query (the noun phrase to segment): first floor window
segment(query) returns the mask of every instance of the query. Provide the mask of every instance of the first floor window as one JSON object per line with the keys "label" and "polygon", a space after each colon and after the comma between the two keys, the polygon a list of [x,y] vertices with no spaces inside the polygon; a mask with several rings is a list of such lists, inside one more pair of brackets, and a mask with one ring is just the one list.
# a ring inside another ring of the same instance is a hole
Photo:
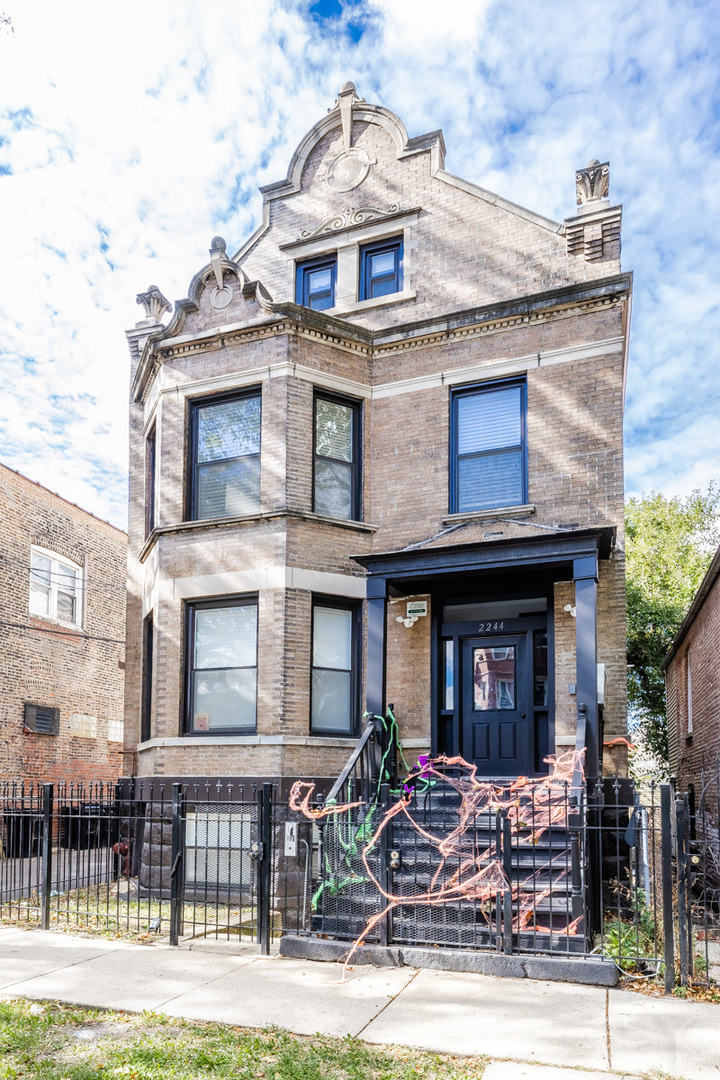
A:
{"label": "first floor window", "polygon": [[205,733],[211,734],[254,731],[256,726],[257,681],[257,599],[234,598],[189,604],[187,611],[187,731],[194,734]]}
{"label": "first floor window", "polygon": [[360,406],[354,402],[318,395],[315,399],[314,512],[340,519],[360,520]]}
{"label": "first floor window", "polygon": [[153,683],[153,654],[154,622],[152,612],[143,621],[142,660],[141,728],[141,741],[147,741],[151,736],[152,691]]}
{"label": "first floor window", "polygon": [[385,240],[363,246],[360,251],[360,263],[359,300],[367,300],[399,292],[403,287],[403,246],[402,237],[389,240]]}
{"label": "first floor window", "polygon": [[192,460],[190,482],[190,519],[195,520],[252,514],[260,509],[260,467],[261,397],[257,390],[249,393],[226,395],[190,402],[190,451]]}
{"label": "first floor window", "polygon": [[358,637],[357,629],[359,610],[356,606],[327,601],[317,601],[313,606],[311,699],[311,729],[314,733],[335,734],[354,734],[357,726],[358,671],[357,645]]}
{"label": "first floor window", "polygon": [[298,264],[296,275],[296,299],[297,303],[315,310],[326,310],[335,307],[337,257],[333,255]]}
{"label": "first floor window", "polygon": [[48,617],[67,624],[78,626],[82,625],[82,571],[80,566],[52,552],[33,547],[31,553],[30,589],[29,610],[31,614]]}
{"label": "first floor window", "polygon": [[451,435],[452,439],[451,512],[463,513],[525,504],[527,497],[526,462],[526,398],[524,381],[515,381],[459,390],[453,395]]}

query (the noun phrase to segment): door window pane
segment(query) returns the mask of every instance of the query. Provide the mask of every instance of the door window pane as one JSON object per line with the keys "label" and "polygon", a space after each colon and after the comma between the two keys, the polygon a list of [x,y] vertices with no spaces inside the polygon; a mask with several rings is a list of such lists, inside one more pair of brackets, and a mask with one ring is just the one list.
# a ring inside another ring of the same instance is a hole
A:
{"label": "door window pane", "polygon": [[502,711],[515,709],[515,646],[509,646],[500,648],[474,648],[473,653],[473,711]]}
{"label": "door window pane", "polygon": [[454,710],[454,644],[453,640],[447,640],[443,642],[444,660],[444,698],[443,709],[450,711]]}

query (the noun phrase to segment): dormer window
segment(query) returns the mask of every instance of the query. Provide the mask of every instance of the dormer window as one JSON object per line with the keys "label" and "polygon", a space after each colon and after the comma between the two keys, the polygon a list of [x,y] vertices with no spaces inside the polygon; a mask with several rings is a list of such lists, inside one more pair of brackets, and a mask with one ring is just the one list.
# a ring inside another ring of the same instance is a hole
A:
{"label": "dormer window", "polygon": [[366,245],[360,249],[359,301],[367,300],[399,292],[403,289],[403,244],[401,236]]}
{"label": "dormer window", "polygon": [[297,268],[296,295],[296,302],[315,310],[326,310],[335,306],[337,266],[337,259],[335,255],[323,257],[299,264]]}

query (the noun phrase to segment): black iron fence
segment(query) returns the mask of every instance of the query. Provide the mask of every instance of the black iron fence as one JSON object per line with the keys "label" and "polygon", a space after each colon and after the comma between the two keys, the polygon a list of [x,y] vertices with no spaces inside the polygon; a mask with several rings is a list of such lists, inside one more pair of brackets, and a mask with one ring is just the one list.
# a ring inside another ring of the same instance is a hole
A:
{"label": "black iron fence", "polygon": [[448,768],[448,783],[421,776],[409,787],[382,783],[357,805],[333,810],[321,798],[309,805],[310,817],[293,811],[270,784],[160,785],[138,797],[117,786],[0,786],[0,920],[133,936],[168,936],[171,943],[201,935],[253,943],[266,953],[282,934],[320,935],[341,940],[574,956],[599,955],[612,960],[632,979],[664,979],[667,989],[720,979],[720,850],[718,844],[718,773],[704,777],[700,791],[676,797],[670,785],[613,780],[556,779],[545,786],[482,780],[482,791],[463,789],[461,779]]}

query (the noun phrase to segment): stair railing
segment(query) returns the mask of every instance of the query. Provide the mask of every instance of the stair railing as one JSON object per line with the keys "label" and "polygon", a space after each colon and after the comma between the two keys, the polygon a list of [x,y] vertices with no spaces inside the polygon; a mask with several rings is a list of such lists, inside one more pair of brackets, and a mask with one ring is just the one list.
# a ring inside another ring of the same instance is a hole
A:
{"label": "stair railing", "polygon": [[378,781],[378,765],[380,742],[381,721],[371,716],[367,721],[365,728],[340,774],[325,799],[326,806],[329,802],[344,803],[359,801],[366,803],[375,795]]}

